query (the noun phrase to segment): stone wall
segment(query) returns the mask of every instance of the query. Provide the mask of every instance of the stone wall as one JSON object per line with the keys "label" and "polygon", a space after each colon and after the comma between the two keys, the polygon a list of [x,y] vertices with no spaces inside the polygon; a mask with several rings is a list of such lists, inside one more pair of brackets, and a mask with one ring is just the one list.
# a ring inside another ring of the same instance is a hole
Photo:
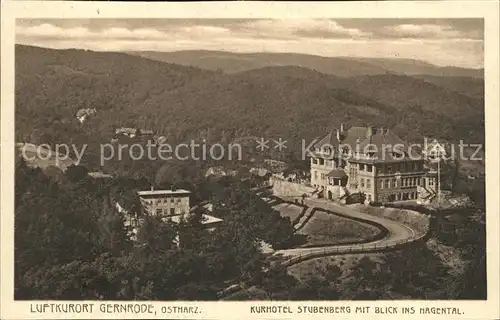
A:
{"label": "stone wall", "polygon": [[273,193],[276,196],[295,197],[299,197],[305,194],[309,195],[316,190],[312,187],[310,187],[299,183],[289,182],[273,175],[270,179],[270,185],[272,185]]}

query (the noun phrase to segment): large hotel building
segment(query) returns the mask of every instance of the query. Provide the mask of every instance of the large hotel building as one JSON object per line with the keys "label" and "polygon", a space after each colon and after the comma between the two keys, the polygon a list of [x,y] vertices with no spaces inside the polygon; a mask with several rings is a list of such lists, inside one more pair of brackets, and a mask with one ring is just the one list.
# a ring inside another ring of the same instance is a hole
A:
{"label": "large hotel building", "polygon": [[340,190],[345,190],[349,193],[364,193],[367,201],[382,202],[388,202],[408,200],[421,200],[426,197],[431,198],[436,192],[436,173],[428,172],[424,167],[424,159],[420,157],[417,150],[410,150],[405,142],[387,128],[363,127],[350,127],[347,131],[342,124],[340,129],[333,130],[314,145],[313,155],[311,159],[311,185],[317,189],[325,198],[333,199],[339,197]]}

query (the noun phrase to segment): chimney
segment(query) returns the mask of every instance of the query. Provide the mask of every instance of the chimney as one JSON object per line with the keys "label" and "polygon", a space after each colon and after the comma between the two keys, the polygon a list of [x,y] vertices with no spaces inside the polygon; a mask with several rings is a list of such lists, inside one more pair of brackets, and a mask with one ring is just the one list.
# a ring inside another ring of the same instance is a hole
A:
{"label": "chimney", "polygon": [[345,124],[341,123],[340,131],[343,132],[344,132],[344,125]]}
{"label": "chimney", "polygon": [[154,187],[152,185],[151,187],[151,191],[154,191]]}
{"label": "chimney", "polygon": [[337,136],[337,140],[340,141],[340,131],[341,130],[337,129],[336,136]]}

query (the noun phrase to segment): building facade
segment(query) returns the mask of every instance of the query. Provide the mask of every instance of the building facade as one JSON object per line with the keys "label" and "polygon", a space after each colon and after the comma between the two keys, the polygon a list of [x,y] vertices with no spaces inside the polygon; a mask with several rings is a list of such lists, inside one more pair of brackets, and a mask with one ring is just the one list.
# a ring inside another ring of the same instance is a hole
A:
{"label": "building facade", "polygon": [[320,191],[323,196],[330,199],[335,198],[335,191],[340,187],[344,188],[347,193],[363,193],[369,202],[387,202],[411,200],[418,200],[423,195],[422,188],[431,195],[435,192],[435,183],[436,175],[424,169],[424,160],[416,150],[412,150],[406,143],[387,128],[363,127],[352,127],[345,131],[342,124],[341,129],[333,130],[314,145],[313,156],[311,156],[311,185]]}
{"label": "building facade", "polygon": [[188,214],[190,210],[190,205],[189,201],[190,197],[190,192],[182,189],[172,190],[155,190],[153,189],[146,191],[139,191],[138,193],[143,209],[143,213],[153,216],[171,216]]}
{"label": "building facade", "polygon": [[[191,192],[183,189],[169,190],[154,190],[152,187],[151,190],[143,191],[139,191],[138,193],[144,215],[157,216],[162,217],[162,221],[170,221],[179,224],[191,214],[196,214],[191,211],[190,204],[190,198]],[[204,227],[210,231],[212,231],[223,222],[223,220],[210,215],[211,211],[206,213],[201,213],[201,222]]]}

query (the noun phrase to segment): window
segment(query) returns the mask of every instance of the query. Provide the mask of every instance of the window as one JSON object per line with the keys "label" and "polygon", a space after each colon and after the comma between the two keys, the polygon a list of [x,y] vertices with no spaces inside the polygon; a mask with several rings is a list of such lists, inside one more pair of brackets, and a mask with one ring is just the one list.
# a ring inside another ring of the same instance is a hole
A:
{"label": "window", "polygon": [[175,215],[175,208],[170,208],[170,215]]}
{"label": "window", "polygon": [[172,204],[174,202],[174,198],[171,198],[170,201]]}
{"label": "window", "polygon": [[361,187],[364,188],[365,186],[365,179],[363,178],[361,178]]}
{"label": "window", "polygon": [[395,188],[397,187],[397,181],[398,180],[394,179],[392,181],[392,187]]}
{"label": "window", "polygon": [[367,188],[371,188],[371,179],[366,179],[366,186]]}
{"label": "window", "polygon": [[390,180],[388,179],[386,180],[385,181],[385,188],[390,188]]}
{"label": "window", "polygon": [[314,171],[314,179],[318,179],[318,172],[316,171]]}
{"label": "window", "polygon": [[390,173],[392,172],[392,166],[388,165],[387,168],[387,172]]}
{"label": "window", "polygon": [[325,179],[325,175],[323,172],[321,175],[321,179],[324,180]]}
{"label": "window", "polygon": [[379,188],[382,189],[383,187],[383,180],[379,180],[378,182],[379,184]]}
{"label": "window", "polygon": [[324,159],[323,158],[319,158],[318,161],[319,161],[319,165],[324,165]]}
{"label": "window", "polygon": [[181,199],[179,197],[177,200],[177,203],[180,203],[181,201]]}
{"label": "window", "polygon": [[319,161],[315,158],[312,158],[312,162],[313,164],[317,164],[318,162]]}
{"label": "window", "polygon": [[369,172],[373,172],[373,165],[368,165],[367,170]]}
{"label": "window", "polygon": [[160,215],[164,212],[163,211],[162,209],[156,209],[156,215]]}

